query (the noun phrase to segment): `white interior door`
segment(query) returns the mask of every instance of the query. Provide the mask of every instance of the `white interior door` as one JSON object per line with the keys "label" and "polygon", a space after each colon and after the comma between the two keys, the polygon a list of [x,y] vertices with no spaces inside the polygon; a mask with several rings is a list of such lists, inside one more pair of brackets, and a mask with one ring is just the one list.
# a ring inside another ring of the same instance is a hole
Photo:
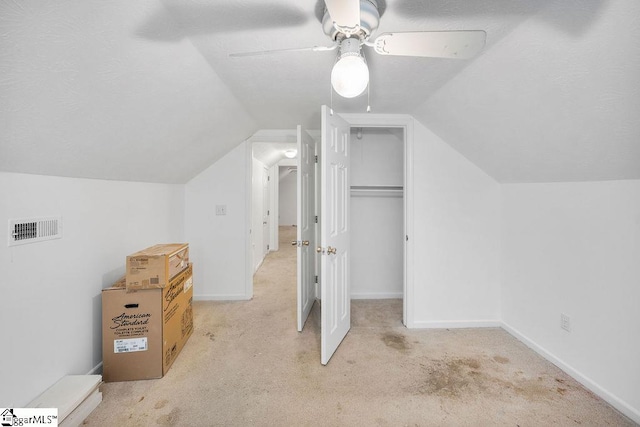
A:
{"label": "white interior door", "polygon": [[263,202],[262,207],[263,213],[262,217],[263,221],[263,227],[262,250],[263,255],[265,255],[269,252],[270,246],[269,247],[270,239],[270,225],[269,223],[270,219],[269,186],[270,182],[269,169],[265,167],[263,169],[262,182],[263,186],[262,190]]}
{"label": "white interior door", "polygon": [[349,168],[349,146],[350,126],[345,120],[336,114],[330,115],[327,107],[322,105],[321,116],[321,142],[320,153],[321,175],[321,222],[320,233],[321,259],[320,263],[321,313],[321,363],[326,365],[350,328],[350,302],[349,269],[350,248],[349,241],[349,217],[350,195]]}
{"label": "white interior door", "polygon": [[311,310],[314,301],[315,265],[314,253],[316,240],[315,233],[315,141],[298,125],[297,132],[298,155],[297,160],[297,271],[297,308],[298,332],[302,330]]}

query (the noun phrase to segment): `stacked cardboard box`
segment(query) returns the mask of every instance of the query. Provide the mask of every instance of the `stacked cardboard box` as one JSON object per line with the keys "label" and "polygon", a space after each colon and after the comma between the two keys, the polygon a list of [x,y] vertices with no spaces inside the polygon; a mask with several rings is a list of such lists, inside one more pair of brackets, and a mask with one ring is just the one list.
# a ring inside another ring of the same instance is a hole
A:
{"label": "stacked cardboard box", "polygon": [[155,245],[127,256],[126,263],[126,287],[129,291],[133,290],[159,288],[164,288],[170,280],[187,267],[189,260],[189,249],[188,244],[180,243],[173,244],[163,244]]}
{"label": "stacked cardboard box", "polygon": [[165,375],[186,343],[193,330],[192,298],[193,294],[193,265],[188,262],[188,245],[157,245],[127,257],[127,275],[111,287],[102,291],[103,355],[103,380],[109,382],[160,378]]}

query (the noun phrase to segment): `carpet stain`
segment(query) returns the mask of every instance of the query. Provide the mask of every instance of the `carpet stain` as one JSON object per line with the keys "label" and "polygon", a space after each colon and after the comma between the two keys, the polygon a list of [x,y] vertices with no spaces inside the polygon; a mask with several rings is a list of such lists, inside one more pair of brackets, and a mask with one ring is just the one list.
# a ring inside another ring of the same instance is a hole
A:
{"label": "carpet stain", "polygon": [[502,356],[494,356],[493,359],[495,361],[498,363],[503,364],[509,363],[511,361],[507,358]]}
{"label": "carpet stain", "polygon": [[502,396],[517,396],[530,401],[539,401],[556,399],[566,393],[568,386],[558,387],[558,383],[563,384],[557,378],[555,384],[550,377],[537,376],[530,378],[520,375],[510,378],[506,378],[504,373],[499,371],[491,361],[496,361],[495,357],[465,358],[445,357],[441,360],[433,359],[426,363],[421,364],[422,370],[425,375],[419,376],[417,381],[411,390],[414,395],[433,395],[450,399],[463,400],[482,394],[495,397]]}
{"label": "carpet stain", "polygon": [[551,399],[554,397],[553,394],[555,390],[538,381],[533,381],[526,379],[515,384],[514,385],[514,390],[516,394],[530,401],[539,401]]}
{"label": "carpet stain", "polygon": [[140,397],[140,398],[138,402],[142,402],[140,401],[144,400],[145,396],[144,396]]}
{"label": "carpet stain", "polygon": [[156,421],[157,426],[158,425],[167,426],[178,425],[179,414],[179,410],[178,408],[174,408],[169,414],[163,415],[159,417]]}
{"label": "carpet stain", "polygon": [[209,338],[210,341],[215,341],[215,336],[212,332],[208,332],[204,335]]}
{"label": "carpet stain", "polygon": [[434,360],[433,363],[425,367],[428,373],[426,381],[417,389],[418,394],[435,394],[443,397],[447,397],[451,398],[458,397],[468,388],[470,384],[480,381],[481,374],[477,371],[481,366],[478,360],[471,358],[453,358],[445,360]]}
{"label": "carpet stain", "polygon": [[310,363],[314,362],[317,357],[318,356],[310,352],[304,351],[298,351],[296,355],[296,359],[298,364],[301,365],[306,365]]}
{"label": "carpet stain", "polygon": [[390,332],[382,334],[381,338],[385,345],[392,348],[396,349],[396,350],[404,352],[410,349],[410,346],[406,339],[403,335],[397,333]]}
{"label": "carpet stain", "polygon": [[154,409],[160,409],[164,407],[165,407],[168,402],[168,400],[164,399],[159,401],[154,405]]}

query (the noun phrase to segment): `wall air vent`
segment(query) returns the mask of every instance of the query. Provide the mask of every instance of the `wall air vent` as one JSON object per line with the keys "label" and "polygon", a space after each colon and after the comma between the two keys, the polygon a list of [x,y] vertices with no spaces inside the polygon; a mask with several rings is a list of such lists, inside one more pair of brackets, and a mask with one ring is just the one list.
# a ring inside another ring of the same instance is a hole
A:
{"label": "wall air vent", "polygon": [[62,237],[62,224],[61,217],[40,217],[42,218],[16,219],[9,220],[9,246],[12,246],[43,241],[47,240],[58,239]]}

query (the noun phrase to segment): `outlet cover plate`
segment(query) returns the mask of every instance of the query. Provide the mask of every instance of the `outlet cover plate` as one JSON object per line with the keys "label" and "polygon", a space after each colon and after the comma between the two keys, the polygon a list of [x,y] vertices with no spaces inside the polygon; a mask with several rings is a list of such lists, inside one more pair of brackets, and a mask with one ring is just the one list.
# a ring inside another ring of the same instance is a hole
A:
{"label": "outlet cover plate", "polygon": [[560,324],[561,328],[567,331],[567,332],[571,332],[571,318],[567,314],[561,313],[561,320]]}

